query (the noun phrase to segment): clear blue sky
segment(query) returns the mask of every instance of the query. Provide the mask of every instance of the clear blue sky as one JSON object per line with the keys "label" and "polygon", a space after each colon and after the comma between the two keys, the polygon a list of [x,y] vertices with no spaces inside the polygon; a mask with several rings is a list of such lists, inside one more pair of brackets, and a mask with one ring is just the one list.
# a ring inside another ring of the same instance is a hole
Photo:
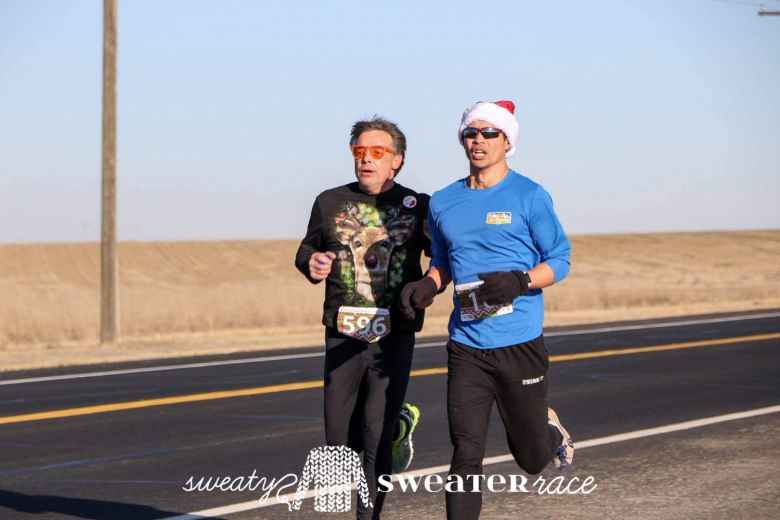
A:
{"label": "clear blue sky", "polygon": [[[780,227],[780,17],[758,17],[758,3],[703,0],[511,1],[277,2],[267,1],[119,0],[119,233],[122,240],[250,238],[296,238],[302,236],[313,197],[321,190],[353,180],[346,135],[353,120],[378,113],[398,122],[409,138],[409,154],[399,181],[419,191],[432,192],[466,173],[467,163],[457,143],[456,131],[462,109],[475,100],[510,98],[518,105],[520,132],[518,150],[509,165],[547,187],[568,233],[590,233],[762,228]],[[102,1],[0,0],[0,242],[99,240],[99,216]]]}

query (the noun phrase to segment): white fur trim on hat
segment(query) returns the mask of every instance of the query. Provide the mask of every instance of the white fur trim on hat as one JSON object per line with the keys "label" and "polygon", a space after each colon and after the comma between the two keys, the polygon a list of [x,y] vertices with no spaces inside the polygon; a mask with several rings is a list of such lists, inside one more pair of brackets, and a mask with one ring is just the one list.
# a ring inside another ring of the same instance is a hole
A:
{"label": "white fur trim on hat", "polygon": [[519,125],[514,113],[504,107],[492,102],[477,102],[464,111],[458,133],[458,138],[462,145],[461,135],[464,129],[472,122],[478,120],[482,120],[487,122],[502,130],[506,136],[510,145],[510,149],[506,152],[506,157],[511,156],[515,151],[515,147],[519,129]]}

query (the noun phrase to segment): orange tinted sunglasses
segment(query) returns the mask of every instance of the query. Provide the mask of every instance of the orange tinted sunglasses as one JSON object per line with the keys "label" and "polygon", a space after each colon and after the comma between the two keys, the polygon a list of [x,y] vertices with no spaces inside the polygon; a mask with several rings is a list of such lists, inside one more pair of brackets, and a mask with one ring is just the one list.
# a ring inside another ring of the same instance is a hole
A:
{"label": "orange tinted sunglasses", "polygon": [[358,146],[354,145],[350,147],[353,157],[358,160],[363,160],[367,153],[375,160],[379,160],[383,158],[386,153],[395,154],[396,152],[388,147],[380,146]]}

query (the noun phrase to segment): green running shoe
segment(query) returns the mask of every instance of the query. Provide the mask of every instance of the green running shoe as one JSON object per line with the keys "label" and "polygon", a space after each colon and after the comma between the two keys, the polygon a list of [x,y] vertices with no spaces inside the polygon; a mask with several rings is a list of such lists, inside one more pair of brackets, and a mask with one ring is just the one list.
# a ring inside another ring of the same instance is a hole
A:
{"label": "green running shoe", "polygon": [[403,404],[399,417],[398,428],[398,436],[393,440],[392,455],[392,471],[394,474],[402,472],[410,467],[414,455],[414,451],[412,439],[412,435],[419,422],[421,414],[420,409],[416,406],[407,402]]}

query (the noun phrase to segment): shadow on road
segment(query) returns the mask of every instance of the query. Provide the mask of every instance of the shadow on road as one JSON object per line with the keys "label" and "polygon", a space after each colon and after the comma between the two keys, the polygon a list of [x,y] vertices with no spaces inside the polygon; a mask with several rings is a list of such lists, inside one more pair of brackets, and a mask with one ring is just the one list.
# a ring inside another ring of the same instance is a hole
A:
{"label": "shadow on road", "polygon": [[[0,490],[0,517],[9,518],[2,508],[6,508],[16,512],[37,515],[49,513],[59,513],[78,518],[97,520],[154,520],[184,514],[180,512],[161,510],[151,506],[99,500],[43,495],[29,495],[13,492]],[[216,518],[209,517],[209,520],[224,520]]]}

